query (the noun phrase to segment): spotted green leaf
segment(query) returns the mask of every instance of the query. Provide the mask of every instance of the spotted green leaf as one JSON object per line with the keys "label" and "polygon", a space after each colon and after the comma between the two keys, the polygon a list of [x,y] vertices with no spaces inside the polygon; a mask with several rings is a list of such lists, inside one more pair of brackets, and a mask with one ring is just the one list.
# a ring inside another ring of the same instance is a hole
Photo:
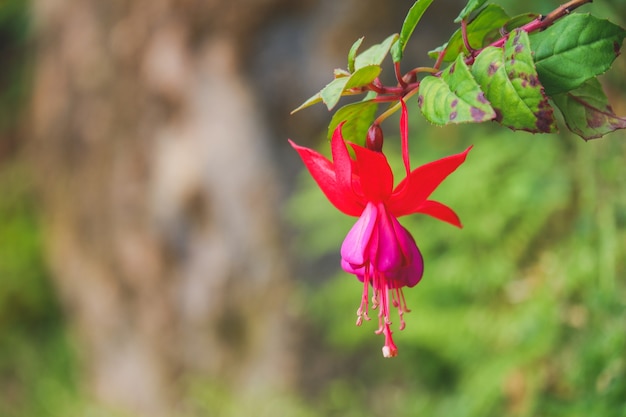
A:
{"label": "spotted green leaf", "polygon": [[535,133],[556,132],[556,124],[552,108],[549,103],[538,77],[534,65],[527,33],[516,28],[510,35],[503,48],[487,47],[478,55],[472,67],[472,72],[497,114],[497,121],[510,128],[524,130]]}
{"label": "spotted green leaf", "polygon": [[482,122],[493,119],[496,115],[464,61],[463,57],[459,55],[456,61],[442,72],[441,77],[433,76],[428,76],[423,79],[420,85],[420,92],[418,98],[418,102],[421,110],[427,120],[437,125],[442,125],[451,123]]}
{"label": "spotted green leaf", "polygon": [[561,112],[569,129],[584,139],[587,140],[601,137],[606,134],[616,130],[626,128],[626,118],[616,116],[608,102],[608,100],[602,89],[600,82],[595,77],[583,83],[579,88],[553,96],[552,99]]}

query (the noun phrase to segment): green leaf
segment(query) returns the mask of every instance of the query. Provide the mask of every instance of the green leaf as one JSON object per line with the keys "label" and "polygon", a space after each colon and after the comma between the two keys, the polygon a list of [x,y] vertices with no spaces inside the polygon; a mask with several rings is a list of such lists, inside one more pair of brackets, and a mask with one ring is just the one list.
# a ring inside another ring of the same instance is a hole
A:
{"label": "green leaf", "polygon": [[569,129],[576,134],[586,140],[602,137],[604,135],[613,131],[626,128],[626,118],[616,116],[608,102],[608,100],[602,89],[600,82],[596,78],[592,78],[584,83],[577,89],[564,93],[553,96],[552,99],[561,112]]}
{"label": "green leaf", "polygon": [[318,93],[311,97],[296,109],[292,111],[292,114],[296,112],[320,102],[324,103],[330,111],[336,106],[342,96],[350,93],[346,93],[347,90],[368,85],[379,75],[382,70],[380,65],[399,35],[395,34],[390,36],[380,43],[372,46],[357,56],[355,56],[363,38],[361,38],[354,43],[349,53],[348,61],[348,65],[354,67],[352,73],[339,69],[335,70],[335,78]]}
{"label": "green leaf", "polygon": [[531,46],[535,56],[535,63],[539,77],[545,88],[546,92],[549,96],[569,91],[580,86],[587,80],[608,70],[619,53],[626,31],[620,27],[606,20],[599,19],[587,14],[571,14],[546,29],[531,36]]}
{"label": "green leaf", "polygon": [[320,94],[322,100],[329,110],[332,110],[336,105],[341,97],[350,78],[348,77],[341,77],[335,79],[322,89],[319,94]]}
{"label": "green leaf", "polygon": [[467,19],[473,12],[481,7],[486,1],[487,0],[469,0],[468,3],[462,10],[458,16],[454,21],[456,23],[460,23],[463,19]]}
{"label": "green leaf", "polygon": [[405,19],[397,42],[391,51],[393,62],[398,62],[402,60],[404,50],[408,41],[412,35],[414,30],[427,8],[429,7],[433,0],[417,0],[410,9]]}
{"label": "green leaf", "polygon": [[348,71],[351,73],[355,71],[355,60],[358,49],[364,39],[364,37],[360,37],[362,38],[357,39],[350,49],[348,55]]}
{"label": "green leaf", "polygon": [[459,55],[456,61],[443,71],[441,77],[427,76],[421,81],[418,101],[421,110],[427,120],[434,124],[441,125],[452,123],[479,122],[491,120],[497,115],[481,90],[464,61],[463,57]]}
{"label": "green leaf", "polygon": [[[480,49],[495,40],[492,35],[494,32],[499,34],[500,29],[511,19],[506,12],[498,5],[491,4],[486,7],[469,23],[467,28],[468,40],[471,46],[476,49]],[[463,42],[461,29],[457,29],[446,44],[434,50],[429,52],[429,56],[434,59],[438,58],[440,52],[445,48],[444,62],[449,62],[454,61],[459,54],[468,54],[469,52]]]}
{"label": "green leaf", "polygon": [[352,74],[346,70],[339,68],[337,68],[333,70],[333,74],[334,78],[348,77]]}
{"label": "green leaf", "polygon": [[335,129],[341,122],[345,121],[342,132],[345,139],[354,143],[363,144],[368,130],[373,121],[378,107],[378,103],[370,99],[363,101],[349,104],[340,108],[334,115],[328,127],[328,138],[330,139]]}
{"label": "green leaf", "polygon": [[348,82],[345,87],[347,89],[360,87],[365,86],[369,84],[376,79],[382,70],[382,68],[378,65],[369,65],[363,67],[359,69],[350,76]]}
{"label": "green leaf", "polygon": [[355,57],[355,69],[358,70],[366,66],[375,65],[380,65],[388,53],[393,44],[398,40],[398,34],[393,34],[380,43],[372,46],[360,54]]}
{"label": "green leaf", "polygon": [[370,83],[380,74],[381,70],[380,65],[369,65],[359,69],[349,77],[341,77],[334,80],[325,87],[319,93],[322,101],[326,104],[328,110],[332,110],[336,106],[340,99],[348,89],[364,86]]}
{"label": "green leaf", "polygon": [[503,48],[487,47],[478,55],[472,68],[472,73],[482,88],[497,114],[497,121],[513,129],[520,129],[535,133],[541,133],[556,132],[556,124],[553,112],[535,70],[528,37],[526,32],[517,29],[512,32]]}
{"label": "green leaf", "polygon": [[510,19],[502,25],[502,27],[492,29],[490,32],[486,33],[483,42],[483,47],[487,46],[492,43],[498,40],[503,36],[507,35],[515,29],[520,27],[536,19],[540,15],[532,13],[528,13],[524,14],[518,15]]}
{"label": "green leaf", "polygon": [[503,26],[504,33],[510,33],[515,29],[520,27],[538,18],[540,15],[533,13],[525,13],[513,17]]}
{"label": "green leaf", "polygon": [[293,114],[305,108],[309,107],[322,101],[322,98],[320,92],[319,92],[314,95],[308,99],[302,104],[298,107],[296,109],[292,110],[290,114],[294,115]]}
{"label": "green leaf", "polygon": [[298,111],[322,101],[327,106],[328,110],[332,110],[337,104],[342,96],[351,93],[346,93],[347,90],[368,85],[379,75],[382,69],[379,65],[369,65],[361,68],[352,74],[346,73],[341,70],[335,70],[335,79],[327,85],[318,93],[310,98],[299,107],[292,111],[292,114]]}

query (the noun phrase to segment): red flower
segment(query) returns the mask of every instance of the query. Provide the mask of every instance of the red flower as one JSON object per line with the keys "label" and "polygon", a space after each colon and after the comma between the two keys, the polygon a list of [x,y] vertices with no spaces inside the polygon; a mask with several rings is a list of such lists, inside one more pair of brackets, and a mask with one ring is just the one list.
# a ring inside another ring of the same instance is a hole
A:
{"label": "red flower", "polygon": [[314,150],[290,143],[299,154],[310,173],[330,202],[343,213],[359,218],[346,237],[341,248],[342,266],[344,270],[357,276],[364,284],[363,296],[357,314],[357,325],[361,325],[363,318],[369,320],[368,314],[369,284],[373,286],[372,308],[377,308],[380,304],[378,333],[385,333],[384,357],[397,356],[397,349],[391,337],[390,304],[397,308],[401,320],[400,329],[405,328],[403,313],[408,311],[401,287],[413,287],[420,281],[423,273],[423,258],[412,236],[398,221],[398,217],[415,213],[423,213],[462,228],[459,218],[453,210],[441,203],[427,199],[437,186],[464,161],[471,147],[463,152],[427,164],[410,171],[408,153],[408,131],[406,106],[402,102],[401,133],[403,148],[403,158],[407,175],[394,189],[392,171],[384,154],[352,143],[356,159],[351,159],[341,132],[342,125],[337,126],[331,141],[332,162]]}

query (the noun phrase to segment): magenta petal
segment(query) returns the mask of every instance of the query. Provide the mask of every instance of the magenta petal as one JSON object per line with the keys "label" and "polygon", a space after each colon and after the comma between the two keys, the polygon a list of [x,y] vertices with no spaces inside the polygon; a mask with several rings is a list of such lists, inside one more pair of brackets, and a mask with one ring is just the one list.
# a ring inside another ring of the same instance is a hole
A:
{"label": "magenta petal", "polygon": [[372,259],[374,269],[381,272],[388,273],[392,273],[405,266],[407,261],[398,240],[393,222],[398,222],[386,210],[382,204],[379,208],[379,213],[377,225],[370,247],[370,259]]}
{"label": "magenta petal", "polygon": [[341,254],[342,260],[356,268],[361,267],[368,261],[366,254],[370,241],[373,232],[377,222],[378,210],[374,204],[368,203],[357,221],[348,233],[341,247]]}
{"label": "magenta petal", "polygon": [[424,269],[424,265],[423,258],[416,244],[414,239],[408,230],[403,227],[394,217],[393,219],[394,227],[398,242],[407,261],[405,266],[398,271],[393,278],[396,282],[397,287],[405,286],[412,287],[419,283],[422,277]]}
{"label": "magenta petal", "polygon": [[343,259],[341,261],[341,266],[344,271],[354,275],[362,282],[364,281],[365,273],[365,266],[356,266],[351,264]]}

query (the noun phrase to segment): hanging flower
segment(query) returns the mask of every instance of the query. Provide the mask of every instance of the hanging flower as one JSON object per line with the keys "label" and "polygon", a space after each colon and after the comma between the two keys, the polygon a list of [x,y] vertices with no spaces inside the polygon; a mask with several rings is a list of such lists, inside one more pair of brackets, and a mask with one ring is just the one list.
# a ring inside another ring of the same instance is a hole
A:
{"label": "hanging flower", "polygon": [[461,153],[444,158],[410,170],[408,151],[408,128],[406,107],[402,101],[401,130],[403,160],[408,175],[395,188],[393,175],[385,155],[381,152],[350,143],[356,158],[351,158],[341,132],[342,124],[337,127],[331,140],[332,162],[314,150],[290,143],[299,154],[314,179],[330,202],[343,213],[359,218],[347,235],[341,247],[341,265],[344,270],[354,275],[365,284],[360,306],[357,312],[357,325],[361,325],[363,319],[368,320],[369,286],[372,286],[372,309],[380,308],[378,315],[379,323],[377,334],[384,333],[385,344],[382,350],[385,357],[397,356],[397,348],[392,338],[390,311],[392,305],[399,313],[400,331],[406,326],[402,314],[409,311],[401,288],[416,286],[423,274],[423,258],[411,234],[398,222],[397,217],[415,213],[423,213],[462,228],[459,218],[453,210],[441,203],[427,199],[444,179],[463,163],[470,148]]}

